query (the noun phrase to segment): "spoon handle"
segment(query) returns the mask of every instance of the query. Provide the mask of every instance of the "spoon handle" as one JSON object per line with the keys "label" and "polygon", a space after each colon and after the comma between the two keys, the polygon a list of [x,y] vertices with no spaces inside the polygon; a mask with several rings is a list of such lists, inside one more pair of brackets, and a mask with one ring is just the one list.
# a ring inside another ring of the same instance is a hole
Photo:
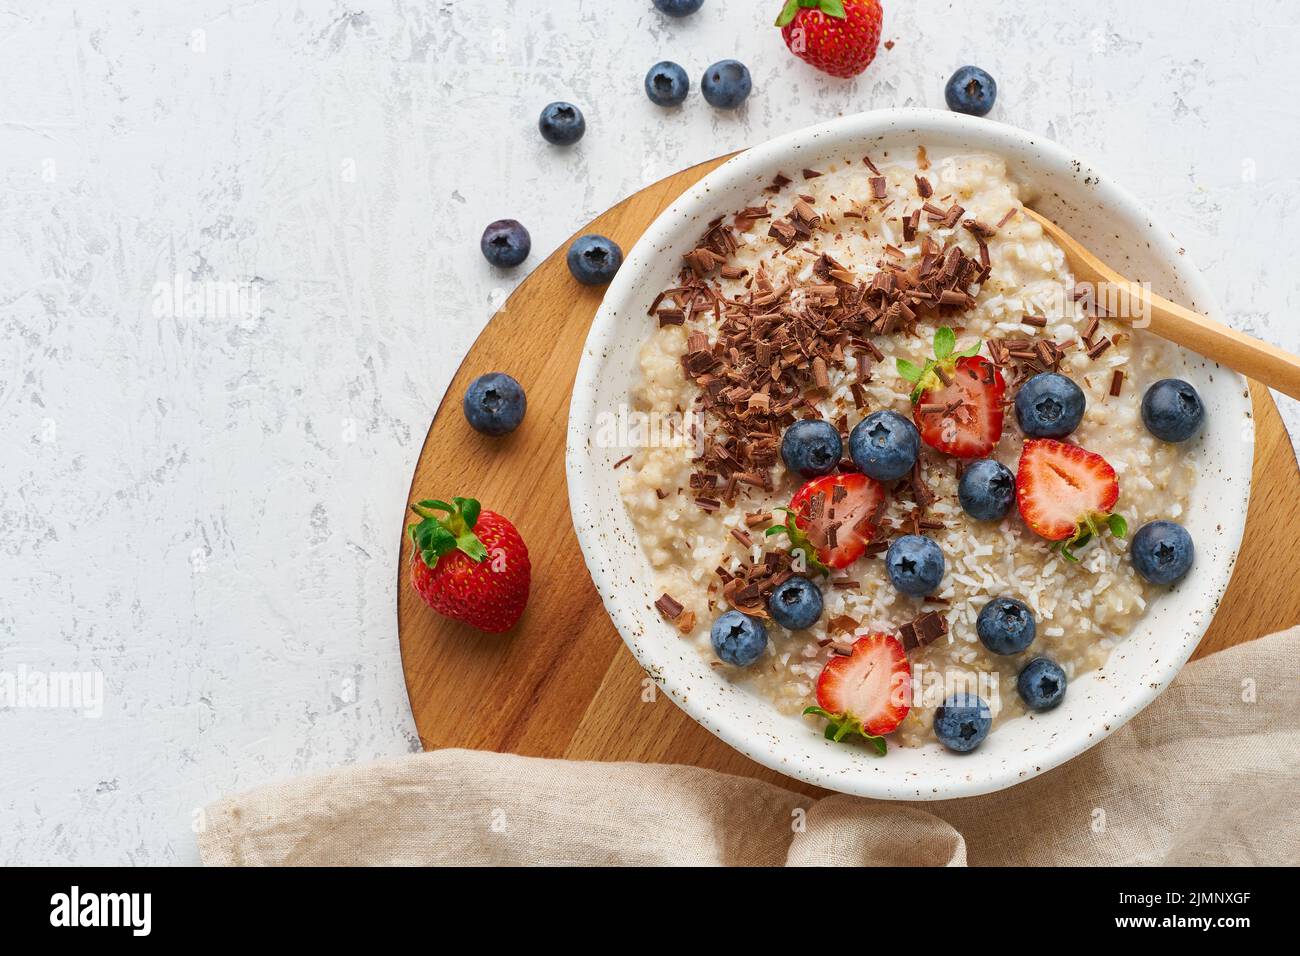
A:
{"label": "spoon handle", "polygon": [[1149,331],[1200,354],[1294,398],[1300,399],[1300,358],[1268,343],[1231,328],[1137,286],[1131,286],[1149,305]]}
{"label": "spoon handle", "polygon": [[1040,225],[1044,231],[1064,252],[1078,280],[1107,284],[1143,306],[1128,313],[1138,315],[1134,325],[1200,354],[1294,398],[1300,398],[1300,358],[1282,349],[1224,325],[1162,297],[1139,284],[1127,280],[1051,220],[1032,209],[1024,207],[1025,214]]}

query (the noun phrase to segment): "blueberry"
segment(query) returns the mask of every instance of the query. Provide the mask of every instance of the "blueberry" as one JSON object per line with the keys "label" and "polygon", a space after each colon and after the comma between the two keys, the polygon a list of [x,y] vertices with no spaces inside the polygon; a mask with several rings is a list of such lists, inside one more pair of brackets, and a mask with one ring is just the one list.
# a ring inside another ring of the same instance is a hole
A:
{"label": "blueberry", "polygon": [[833,471],[840,461],[842,453],[842,441],[836,428],[827,421],[816,419],[808,419],[795,422],[786,430],[781,443],[781,456],[787,468],[792,472],[804,478],[812,478],[826,475]]}
{"label": "blueberry", "polygon": [[502,219],[489,224],[482,235],[480,246],[482,253],[492,265],[502,268],[510,268],[518,265],[526,259],[531,249],[531,238],[526,228],[514,219]]}
{"label": "blueberry", "polygon": [[962,507],[973,519],[984,521],[1000,520],[1007,514],[1015,497],[1015,479],[1011,471],[998,461],[990,458],[977,460],[966,466],[959,483],[958,494]]}
{"label": "blueberry", "polygon": [[748,666],[758,659],[766,648],[768,640],[765,625],[758,619],[733,610],[725,613],[715,620],[711,629],[711,643],[720,660],[741,667]]}
{"label": "blueberry", "polygon": [[500,372],[491,372],[478,377],[469,386],[463,400],[464,413],[471,427],[482,433],[495,436],[503,435],[516,429],[524,417],[527,403],[523,388],[512,376]]}
{"label": "blueberry", "polygon": [[1028,708],[1038,711],[1044,711],[1056,707],[1064,697],[1067,685],[1067,678],[1063,669],[1055,662],[1045,657],[1038,657],[1029,662],[1021,671],[1017,680],[1017,691]]}
{"label": "blueberry", "polygon": [[1034,641],[1036,634],[1036,624],[1032,610],[1024,603],[1013,598],[998,597],[987,603],[978,615],[976,628],[979,639],[989,651],[1001,655],[1010,655],[1022,652]]}
{"label": "blueberry", "polygon": [[920,439],[918,430],[910,420],[891,410],[882,410],[871,413],[855,426],[849,437],[850,454],[856,466],[866,475],[880,481],[892,481],[907,475],[912,469],[919,453]]}
{"label": "blueberry", "polygon": [[605,237],[593,234],[580,236],[570,247],[567,254],[567,264],[572,275],[580,282],[587,285],[603,285],[611,281],[623,262],[623,254],[621,248],[611,240]]}
{"label": "blueberry", "polygon": [[936,736],[943,745],[952,751],[964,753],[975,749],[987,737],[992,721],[992,715],[988,707],[981,698],[967,691],[950,696],[935,712],[934,729]]}
{"label": "blueberry", "polygon": [[576,106],[566,102],[559,101],[548,104],[543,110],[539,119],[539,129],[543,137],[551,144],[563,146],[572,145],[582,138],[586,128],[585,119],[581,110]]}
{"label": "blueberry", "polygon": [[1176,583],[1186,575],[1193,564],[1195,551],[1191,536],[1181,525],[1165,520],[1157,520],[1144,525],[1134,535],[1130,543],[1129,552],[1133,565],[1142,577],[1152,584],[1165,585]]}
{"label": "blueberry", "polygon": [[823,608],[823,598],[820,589],[812,582],[805,577],[795,576],[774,588],[767,605],[769,613],[778,624],[790,630],[802,630],[810,627],[820,618]]}
{"label": "blueberry", "polygon": [[669,16],[678,18],[690,15],[698,11],[703,4],[703,0],[654,0],[654,4],[660,11]]}
{"label": "blueberry", "polygon": [[997,84],[987,72],[975,66],[966,65],[961,67],[951,76],[945,88],[945,99],[950,110],[975,116],[984,116],[992,109],[997,95]]}
{"label": "blueberry", "polygon": [[1167,442],[1182,442],[1194,436],[1202,427],[1205,416],[1205,409],[1201,399],[1195,388],[1185,381],[1177,379],[1165,379],[1154,383],[1146,392],[1141,403],[1141,414],[1147,429],[1158,438]]}
{"label": "blueberry", "polygon": [[752,81],[749,70],[739,61],[729,59],[716,62],[706,70],[701,83],[701,90],[707,102],[715,108],[728,110],[737,108],[746,100],[752,89]]}
{"label": "blueberry", "polygon": [[1032,437],[1062,438],[1073,432],[1081,422],[1086,406],[1085,396],[1081,388],[1069,377],[1053,372],[1044,372],[1030,378],[1020,389],[1015,399],[1016,416],[1025,435]]}
{"label": "blueberry", "polygon": [[687,72],[679,65],[670,61],[663,61],[652,66],[646,75],[644,83],[647,96],[654,104],[664,107],[678,106],[686,99],[690,86]]}
{"label": "blueberry", "polygon": [[932,539],[919,535],[905,535],[894,539],[886,553],[886,570],[894,586],[905,593],[915,596],[923,596],[933,593],[942,580],[945,570],[945,560],[941,549]]}

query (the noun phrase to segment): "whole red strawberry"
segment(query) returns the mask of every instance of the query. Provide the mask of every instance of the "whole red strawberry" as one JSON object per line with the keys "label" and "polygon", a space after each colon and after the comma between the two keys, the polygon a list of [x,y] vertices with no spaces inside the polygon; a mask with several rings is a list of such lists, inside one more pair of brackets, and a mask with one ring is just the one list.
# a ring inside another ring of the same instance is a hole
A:
{"label": "whole red strawberry", "polygon": [[521,618],[530,590],[531,570],[527,548],[513,524],[501,515],[481,509],[478,500],[456,497],[451,504],[437,500],[422,500],[410,507],[422,520],[407,527],[415,547],[412,557],[411,585],[434,611],[488,632],[506,632]]}
{"label": "whole red strawberry", "polygon": [[787,46],[795,55],[819,70],[838,77],[851,78],[861,73],[874,60],[880,38],[883,13],[879,0],[787,0],[776,22],[781,29]]}

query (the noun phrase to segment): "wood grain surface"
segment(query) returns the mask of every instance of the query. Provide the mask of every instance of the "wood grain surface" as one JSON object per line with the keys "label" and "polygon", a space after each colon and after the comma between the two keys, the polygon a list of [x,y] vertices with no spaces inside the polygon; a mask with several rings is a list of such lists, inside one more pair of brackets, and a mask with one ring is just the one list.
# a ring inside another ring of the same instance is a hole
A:
{"label": "wood grain surface", "polygon": [[[463,747],[539,756],[690,764],[767,780],[806,793],[820,792],[750,761],[704,730],[655,688],[616,633],[587,574],[569,516],[564,454],[570,392],[585,336],[604,293],[574,283],[564,261],[567,243],[533,272],[486,327],[455,376],[434,419],[413,476],[410,498],[473,496],[514,521],[528,544],[533,566],[532,596],[522,622],[507,635],[486,635],[433,614],[408,587],[410,545],[403,528],[397,594],[400,646],[411,707],[424,749]],[[1300,622],[1300,586],[1279,587],[1278,570],[1289,567],[1294,552],[1293,529],[1300,526],[1300,474],[1291,444],[1268,390],[1252,385],[1257,432],[1253,493],[1243,547],[1228,592],[1196,655],[1201,656]],[[501,440],[482,437],[467,427],[459,404],[471,379],[492,370],[509,371],[527,389],[528,413],[519,431]],[[629,197],[583,229],[610,236],[627,251],[661,210],[726,157],[680,172]]]}

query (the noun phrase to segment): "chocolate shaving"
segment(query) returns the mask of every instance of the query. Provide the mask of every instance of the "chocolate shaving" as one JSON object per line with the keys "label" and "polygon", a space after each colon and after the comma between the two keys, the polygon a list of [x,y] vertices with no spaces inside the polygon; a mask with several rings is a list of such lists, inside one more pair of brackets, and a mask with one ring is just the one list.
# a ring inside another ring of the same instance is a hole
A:
{"label": "chocolate shaving", "polygon": [[676,620],[682,613],[684,609],[683,605],[668,594],[664,592],[655,603],[655,607],[669,620]]}
{"label": "chocolate shaving", "polygon": [[912,621],[902,625],[899,629],[900,637],[905,650],[913,650],[930,644],[939,637],[948,633],[948,622],[939,612],[929,611],[921,614]]}
{"label": "chocolate shaving", "polygon": [[835,635],[843,633],[848,634],[854,634],[860,625],[859,620],[847,615],[840,615],[827,621],[827,633],[831,635]]}
{"label": "chocolate shaving", "polygon": [[[884,353],[870,340],[879,334],[915,334],[919,321],[937,321],[975,304],[970,292],[984,280],[983,266],[950,240],[941,245],[928,236],[921,237],[922,261],[907,269],[891,250],[875,272],[862,277],[829,255],[814,253],[813,280],[774,277],[762,265],[755,268],[744,289],[728,295],[710,278],[731,267],[730,257],[738,244],[733,228],[717,219],[686,258],[677,286],[662,292],[657,301],[672,322],[680,312],[689,334],[680,366],[699,389],[696,404],[708,426],[704,434],[691,433],[700,442],[690,486],[696,505],[709,513],[744,496],[748,487],[773,491],[782,433],[799,418],[820,418],[815,398],[829,391],[833,369],[844,370],[855,406],[864,411],[869,401],[862,384],[871,380],[874,362],[884,361]],[[784,247],[805,249],[821,221],[815,209],[800,197],[785,217],[771,218],[770,232]],[[810,536],[845,535],[846,530],[823,527],[809,529]],[[910,215],[919,224],[920,209]],[[767,214],[766,206],[749,211]],[[847,432],[847,421],[836,425]]]}
{"label": "chocolate shaving", "polygon": [[919,208],[903,219],[902,226],[904,240],[908,242],[914,241],[918,232],[921,211]]}
{"label": "chocolate shaving", "polygon": [[918,457],[913,466],[911,476],[911,487],[914,500],[920,509],[925,509],[936,500],[936,496],[924,480],[920,458]]}
{"label": "chocolate shaving", "polygon": [[817,355],[812,364],[813,378],[818,388],[825,389],[829,387],[829,376],[826,362],[823,357]]}
{"label": "chocolate shaving", "polygon": [[1090,359],[1095,360],[1108,349],[1109,349],[1112,343],[1110,339],[1104,337],[1088,349],[1087,354]]}
{"label": "chocolate shaving", "polygon": [[1109,393],[1113,397],[1118,397],[1121,393],[1123,385],[1125,374],[1121,369],[1117,368],[1113,370]]}
{"label": "chocolate shaving", "polygon": [[798,230],[794,224],[786,220],[774,220],[769,229],[769,236],[788,248],[798,239]]}

